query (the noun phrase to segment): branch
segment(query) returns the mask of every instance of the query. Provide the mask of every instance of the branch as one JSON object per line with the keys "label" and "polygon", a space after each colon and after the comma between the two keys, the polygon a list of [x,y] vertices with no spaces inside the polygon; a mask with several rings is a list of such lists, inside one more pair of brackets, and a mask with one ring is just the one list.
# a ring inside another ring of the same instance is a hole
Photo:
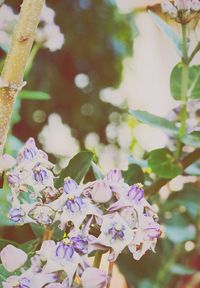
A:
{"label": "branch", "polygon": [[[170,181],[173,179],[168,179],[160,178],[151,185],[145,189],[145,195],[149,197],[157,193],[160,189],[161,188],[165,185]],[[200,158],[200,148],[198,148],[196,149],[181,160],[181,166],[183,167],[183,171],[189,166]]]}
{"label": "branch", "polygon": [[12,39],[11,46],[7,55],[1,77],[0,82],[2,82],[0,89],[0,158],[3,152],[3,151],[9,128],[10,119],[15,101],[17,95],[23,86],[23,78],[26,64],[28,60],[35,36],[36,31],[40,18],[41,10],[44,4],[45,0],[24,0],[21,6],[21,10],[18,22],[14,30]]}
{"label": "branch", "polygon": [[188,64],[192,61],[194,57],[198,52],[200,49],[200,43],[199,41],[197,45],[189,57],[187,61]]}

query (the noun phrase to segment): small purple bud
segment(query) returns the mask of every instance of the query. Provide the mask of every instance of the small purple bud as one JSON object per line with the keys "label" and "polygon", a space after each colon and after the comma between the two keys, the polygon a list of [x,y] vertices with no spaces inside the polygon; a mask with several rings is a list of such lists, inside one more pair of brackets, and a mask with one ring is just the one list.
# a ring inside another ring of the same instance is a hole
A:
{"label": "small purple bud", "polygon": [[8,182],[10,185],[11,186],[19,185],[21,181],[20,176],[19,177],[18,173],[14,172],[10,174],[8,174]]}
{"label": "small purple bud", "polygon": [[140,183],[132,185],[128,191],[127,190],[126,196],[128,200],[135,201],[136,203],[140,202],[140,201],[144,196],[144,192],[143,185]]}
{"label": "small purple bud", "polygon": [[78,185],[74,180],[69,177],[67,177],[66,179],[65,177],[64,184],[64,192],[67,194],[75,194],[76,191],[78,187]]}
{"label": "small purple bud", "polygon": [[11,208],[11,210],[9,212],[9,218],[13,221],[17,223],[22,223],[23,221],[23,217],[25,216],[25,212],[20,208]]}

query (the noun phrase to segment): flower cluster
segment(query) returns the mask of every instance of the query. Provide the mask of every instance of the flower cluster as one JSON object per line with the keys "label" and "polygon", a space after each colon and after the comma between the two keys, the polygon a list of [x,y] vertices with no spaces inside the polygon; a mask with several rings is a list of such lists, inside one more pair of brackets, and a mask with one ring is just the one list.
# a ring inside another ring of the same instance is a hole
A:
{"label": "flower cluster", "polygon": [[[19,275],[10,275],[2,284],[4,288],[13,288],[17,287],[24,288],[40,288],[44,287],[49,288],[63,288],[76,287],[75,285],[87,288],[101,287],[105,287],[109,279],[107,274],[105,271],[92,267],[85,257],[87,250],[88,242],[83,238],[79,236],[68,238],[56,243],[52,240],[47,240],[43,242],[41,247],[30,260],[30,267]],[[1,252],[1,260],[4,266],[9,272],[13,272],[19,269],[26,263],[28,256],[25,252],[12,245],[7,245]]]}
{"label": "flower cluster", "polygon": [[[40,26],[37,30],[35,41],[43,47],[48,48],[51,52],[61,49],[64,43],[64,36],[61,32],[59,26],[55,24],[55,12],[50,8],[45,5],[42,11],[41,15],[41,19]],[[18,15],[13,12],[12,8],[5,4],[3,4],[0,8],[0,45],[3,49],[7,51],[11,41],[11,35],[13,31],[15,25],[18,19]]]}
{"label": "flower cluster", "polygon": [[[34,139],[30,138],[18,154],[15,163],[13,159],[13,167],[6,172],[7,177],[12,193],[12,207],[9,213],[9,218],[17,224],[30,223],[36,223],[40,225],[45,225],[50,230],[56,222],[65,237],[57,243],[52,240],[44,241],[41,248],[31,260],[31,267],[19,276],[12,276],[8,278],[3,287],[15,287],[13,283],[20,283],[18,287],[42,287],[48,284],[44,287],[71,287],[73,281],[80,282],[83,287],[104,287],[108,277],[104,271],[96,269],[95,273],[99,275],[97,278],[101,284],[89,286],[91,274],[88,269],[92,269],[89,259],[92,253],[99,250],[103,253],[108,253],[108,260],[114,262],[122,251],[127,247],[132,254],[134,259],[139,260],[149,249],[154,251],[157,240],[161,233],[160,225],[156,222],[157,216],[151,205],[145,200],[143,185],[139,183],[130,186],[125,182],[121,171],[117,169],[112,169],[101,179],[83,184],[79,184],[68,176],[60,185],[60,178],[53,173],[53,165],[48,159],[47,154],[37,148]],[[9,272],[14,270],[9,268],[2,259],[2,262]],[[59,286],[48,286],[54,282]],[[26,260],[25,256],[21,257],[20,266],[22,259]]]}
{"label": "flower cluster", "polygon": [[163,12],[168,14],[171,18],[176,20],[178,22],[184,24],[189,22],[192,18],[197,16],[199,14],[200,10],[200,1],[198,0],[176,0],[173,2],[172,2],[168,0],[164,0],[162,4],[161,4]]}

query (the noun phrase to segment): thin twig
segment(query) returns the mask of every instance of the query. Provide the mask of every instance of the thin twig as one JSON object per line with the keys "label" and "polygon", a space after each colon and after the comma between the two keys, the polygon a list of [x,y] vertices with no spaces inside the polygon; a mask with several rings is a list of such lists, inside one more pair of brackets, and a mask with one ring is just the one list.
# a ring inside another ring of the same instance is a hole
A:
{"label": "thin twig", "polygon": [[200,43],[199,41],[195,48],[191,54],[188,58],[187,63],[188,64],[192,61],[194,57],[198,52],[200,49]]}

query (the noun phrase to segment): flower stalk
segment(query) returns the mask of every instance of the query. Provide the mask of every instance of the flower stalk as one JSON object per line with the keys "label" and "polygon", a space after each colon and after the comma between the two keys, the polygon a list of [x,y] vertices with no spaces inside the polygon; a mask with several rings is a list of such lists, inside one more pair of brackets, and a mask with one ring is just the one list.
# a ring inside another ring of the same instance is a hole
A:
{"label": "flower stalk", "polygon": [[186,131],[187,107],[187,92],[188,88],[189,72],[188,58],[187,51],[187,24],[183,24],[181,25],[182,29],[182,64],[183,66],[182,71],[181,90],[181,99],[182,103],[181,112],[181,126],[179,132],[179,137],[181,138],[185,135]]}
{"label": "flower stalk", "polygon": [[93,264],[93,267],[98,268],[100,267],[102,256],[102,251],[96,251]]}
{"label": "flower stalk", "polygon": [[0,157],[3,153],[4,147],[8,132],[9,128],[9,125],[16,97],[18,93],[23,86],[23,78],[26,66],[35,37],[35,34],[40,18],[41,11],[44,4],[45,0],[24,0],[21,6],[21,10],[18,22],[15,27],[12,39],[11,46],[7,55],[1,76],[0,97]]}

